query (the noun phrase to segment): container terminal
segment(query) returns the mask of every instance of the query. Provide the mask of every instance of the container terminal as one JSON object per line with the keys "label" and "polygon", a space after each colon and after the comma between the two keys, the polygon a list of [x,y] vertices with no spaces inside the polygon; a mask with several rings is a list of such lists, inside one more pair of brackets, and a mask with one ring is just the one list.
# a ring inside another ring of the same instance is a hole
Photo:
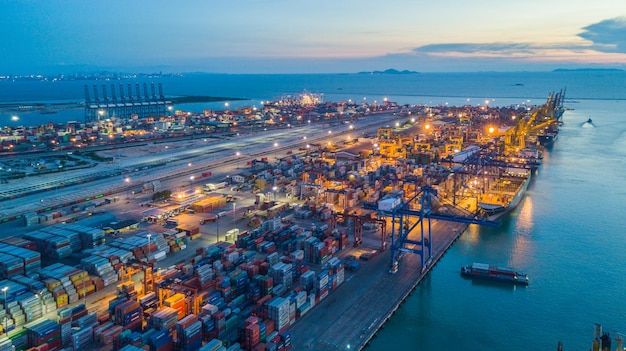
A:
{"label": "container terminal", "polygon": [[536,170],[542,159],[538,135],[561,120],[564,91],[550,94],[543,106],[512,106],[508,108],[428,106],[398,107],[357,116],[346,113],[309,114],[312,119],[280,112],[294,107],[292,103],[273,106],[274,128],[266,133],[225,133],[210,139],[186,139],[98,149],[89,158],[79,155],[90,167],[9,180],[4,186],[0,246],[0,323],[1,327],[0,350],[112,349],[117,350],[326,350],[362,349],[469,224],[496,226],[500,223],[479,205],[479,198],[513,169]]}

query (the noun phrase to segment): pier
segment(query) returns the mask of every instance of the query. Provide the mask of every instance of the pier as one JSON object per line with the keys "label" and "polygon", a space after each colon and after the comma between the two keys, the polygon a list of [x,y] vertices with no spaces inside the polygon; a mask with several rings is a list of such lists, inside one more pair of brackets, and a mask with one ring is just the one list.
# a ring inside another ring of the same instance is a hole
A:
{"label": "pier", "polygon": [[390,250],[386,251],[361,267],[358,273],[359,278],[347,280],[341,287],[322,302],[292,328],[294,350],[305,350],[328,351],[354,349],[360,350],[364,348],[405,300],[422,281],[445,253],[467,228],[467,224],[433,221],[433,250],[432,261],[423,272],[419,256],[407,255],[402,258],[402,268],[395,274],[389,274]]}

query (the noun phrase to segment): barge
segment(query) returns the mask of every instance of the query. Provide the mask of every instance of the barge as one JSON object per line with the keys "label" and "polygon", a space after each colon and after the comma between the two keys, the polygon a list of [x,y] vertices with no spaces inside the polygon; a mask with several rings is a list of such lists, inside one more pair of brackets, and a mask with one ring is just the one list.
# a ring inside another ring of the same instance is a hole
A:
{"label": "barge", "polygon": [[461,275],[466,277],[473,278],[496,281],[505,282],[522,285],[529,285],[529,279],[527,275],[516,271],[511,268],[507,267],[492,266],[492,265],[481,263],[473,263],[472,265],[461,267]]}

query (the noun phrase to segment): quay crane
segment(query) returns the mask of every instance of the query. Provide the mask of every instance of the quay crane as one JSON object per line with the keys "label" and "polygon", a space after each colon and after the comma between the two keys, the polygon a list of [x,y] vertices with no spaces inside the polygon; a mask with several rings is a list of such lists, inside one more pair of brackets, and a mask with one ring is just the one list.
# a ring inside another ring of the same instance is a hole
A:
{"label": "quay crane", "polygon": [[565,93],[564,91],[557,93],[550,93],[545,104],[536,108],[525,118],[519,118],[514,127],[510,128],[503,136],[504,148],[504,153],[507,154],[522,150],[525,146],[525,138],[532,132],[548,126],[554,123],[559,123],[564,109],[562,105]]}
{"label": "quay crane", "polygon": [[[400,259],[406,253],[417,254],[421,256],[421,262],[422,272],[432,261],[432,219],[460,223],[493,226],[498,226],[500,222],[487,220],[479,215],[457,207],[446,206],[446,214],[441,211],[436,212],[432,211],[433,200],[438,199],[436,190],[432,186],[424,185],[410,198],[389,211],[378,211],[381,215],[391,217],[392,224],[391,233],[391,264],[390,273],[395,274],[398,270]],[[419,237],[412,240],[409,235],[418,225],[420,226]],[[418,219],[413,224],[408,218],[414,217]],[[424,225],[428,227],[426,236]],[[396,234],[396,223],[398,223],[398,231]],[[408,225],[404,224],[406,220]]]}

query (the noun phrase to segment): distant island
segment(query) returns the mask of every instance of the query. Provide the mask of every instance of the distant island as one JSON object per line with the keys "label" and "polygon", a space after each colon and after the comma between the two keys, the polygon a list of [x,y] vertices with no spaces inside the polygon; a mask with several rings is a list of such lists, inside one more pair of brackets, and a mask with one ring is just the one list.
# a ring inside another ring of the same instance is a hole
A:
{"label": "distant island", "polygon": [[359,74],[419,74],[419,72],[406,70],[401,71],[394,69],[388,69],[384,71],[359,72],[357,73]]}
{"label": "distant island", "polygon": [[587,68],[569,69],[565,69],[562,68],[558,69],[554,69],[553,72],[621,72],[625,71],[623,69],[611,68]]}

